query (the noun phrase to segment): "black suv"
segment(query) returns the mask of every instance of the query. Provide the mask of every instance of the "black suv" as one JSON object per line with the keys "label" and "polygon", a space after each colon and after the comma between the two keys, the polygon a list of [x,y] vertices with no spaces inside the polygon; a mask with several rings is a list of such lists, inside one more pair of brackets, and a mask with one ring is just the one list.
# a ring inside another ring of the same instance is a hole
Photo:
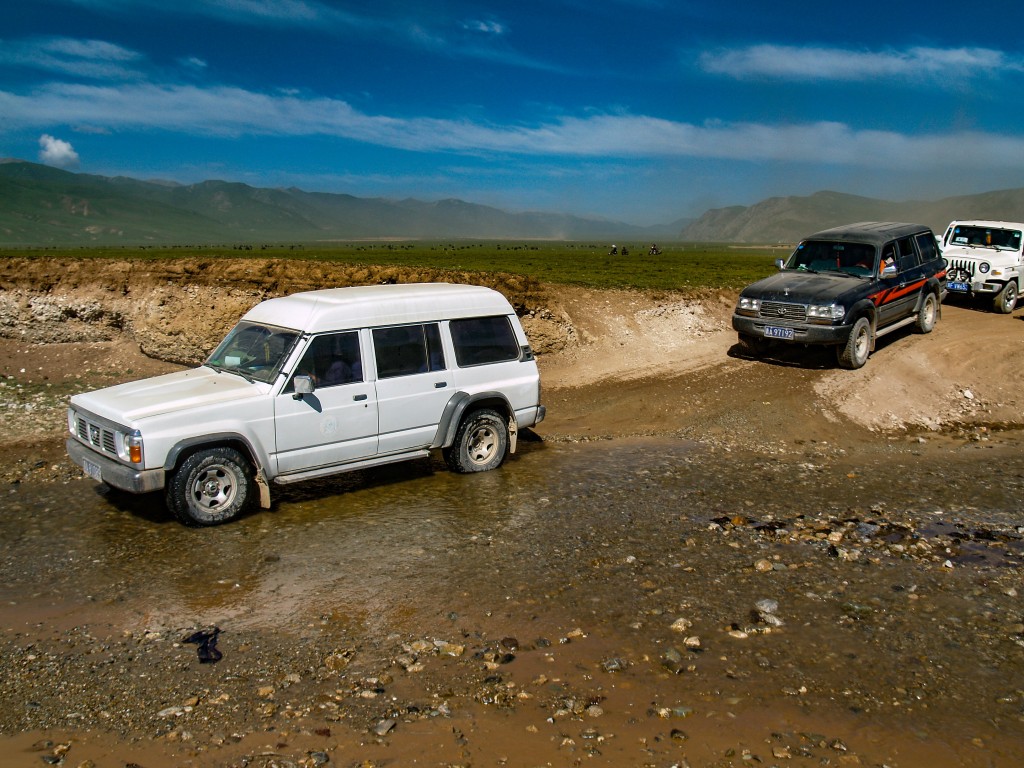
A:
{"label": "black suv", "polygon": [[913,323],[921,333],[930,333],[939,315],[941,302],[945,295],[946,266],[931,230],[927,226],[889,222],[862,222],[822,231],[802,241],[786,262],[777,261],[780,272],[744,288],[740,295],[732,320],[742,346],[757,357],[765,353],[772,342],[836,346],[839,365],[850,369],[863,367],[879,336]]}

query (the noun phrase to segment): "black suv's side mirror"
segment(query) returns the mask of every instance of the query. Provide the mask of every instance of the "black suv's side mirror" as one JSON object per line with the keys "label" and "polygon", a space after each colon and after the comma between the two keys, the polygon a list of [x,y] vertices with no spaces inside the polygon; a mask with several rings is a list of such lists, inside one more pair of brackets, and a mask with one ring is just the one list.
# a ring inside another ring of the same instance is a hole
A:
{"label": "black suv's side mirror", "polygon": [[779,270],[783,269],[785,265],[785,261],[780,258],[775,260],[775,265]]}

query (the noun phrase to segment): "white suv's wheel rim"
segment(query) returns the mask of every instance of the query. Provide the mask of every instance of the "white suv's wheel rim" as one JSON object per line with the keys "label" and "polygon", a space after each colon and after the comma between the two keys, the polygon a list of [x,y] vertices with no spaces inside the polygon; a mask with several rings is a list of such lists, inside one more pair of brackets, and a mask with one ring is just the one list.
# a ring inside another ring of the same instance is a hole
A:
{"label": "white suv's wheel rim", "polygon": [[233,473],[222,465],[212,465],[204,469],[195,479],[192,489],[192,495],[195,505],[203,509],[216,509],[230,505],[234,498],[237,486],[236,480]]}
{"label": "white suv's wheel rim", "polygon": [[490,426],[482,425],[474,430],[468,442],[467,449],[468,456],[474,463],[483,464],[491,460],[494,456],[498,447],[498,436]]}

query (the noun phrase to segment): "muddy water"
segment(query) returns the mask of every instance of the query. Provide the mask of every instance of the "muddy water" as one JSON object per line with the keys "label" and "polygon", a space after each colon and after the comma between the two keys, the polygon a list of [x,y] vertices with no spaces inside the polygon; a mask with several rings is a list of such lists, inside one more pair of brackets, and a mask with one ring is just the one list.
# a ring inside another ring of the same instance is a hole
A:
{"label": "muddy water", "polygon": [[[279,686],[274,710],[323,716],[312,703],[345,689],[328,710],[363,734],[388,715],[402,723],[386,736],[362,741],[367,757],[421,754],[424,731],[464,734],[456,747],[437,749],[434,765],[470,758],[489,765],[530,739],[535,762],[606,758],[610,764],[745,764],[755,758],[792,764],[1012,765],[1024,760],[1024,626],[1020,502],[1024,489],[1024,457],[1010,447],[977,444],[925,446],[895,441],[881,453],[861,454],[826,444],[799,445],[788,455],[764,456],[674,439],[564,443],[528,442],[500,471],[459,477],[434,459],[278,490],[274,508],[214,529],[187,529],[172,521],[157,498],[133,498],[104,491],[88,481],[10,488],[0,518],[0,618],[5,652],[0,667],[0,732],[8,734],[65,726],[69,701],[54,688],[81,690],[74,704],[79,726],[169,739],[176,731],[152,714],[196,691],[194,650],[174,642],[195,628],[216,625],[224,661],[202,668],[202,690],[257,701],[260,684]],[[269,716],[247,726],[245,710],[228,715],[212,711],[189,729],[266,729]],[[419,646],[410,672],[404,658],[417,639],[457,644],[465,650],[449,658]],[[136,713],[112,711],[103,686],[130,691]],[[131,664],[110,663],[98,677],[95,657],[126,648]],[[333,654],[353,661],[340,671],[323,660]],[[375,698],[346,698],[372,684]],[[298,678],[285,697],[280,680]]]}

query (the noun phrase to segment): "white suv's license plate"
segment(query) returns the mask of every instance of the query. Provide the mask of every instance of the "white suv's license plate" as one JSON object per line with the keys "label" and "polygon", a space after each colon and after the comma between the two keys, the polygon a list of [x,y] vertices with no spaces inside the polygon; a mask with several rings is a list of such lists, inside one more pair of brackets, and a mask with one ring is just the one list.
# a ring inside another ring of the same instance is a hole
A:
{"label": "white suv's license plate", "polygon": [[970,287],[969,283],[961,282],[947,282],[947,289],[951,291],[960,292],[969,292]]}
{"label": "white suv's license plate", "polygon": [[83,461],[83,469],[88,476],[98,482],[103,482],[100,466],[87,460]]}
{"label": "white suv's license plate", "polygon": [[766,326],[764,330],[765,337],[770,338],[775,338],[787,340],[793,340],[795,337],[795,332],[793,328]]}

